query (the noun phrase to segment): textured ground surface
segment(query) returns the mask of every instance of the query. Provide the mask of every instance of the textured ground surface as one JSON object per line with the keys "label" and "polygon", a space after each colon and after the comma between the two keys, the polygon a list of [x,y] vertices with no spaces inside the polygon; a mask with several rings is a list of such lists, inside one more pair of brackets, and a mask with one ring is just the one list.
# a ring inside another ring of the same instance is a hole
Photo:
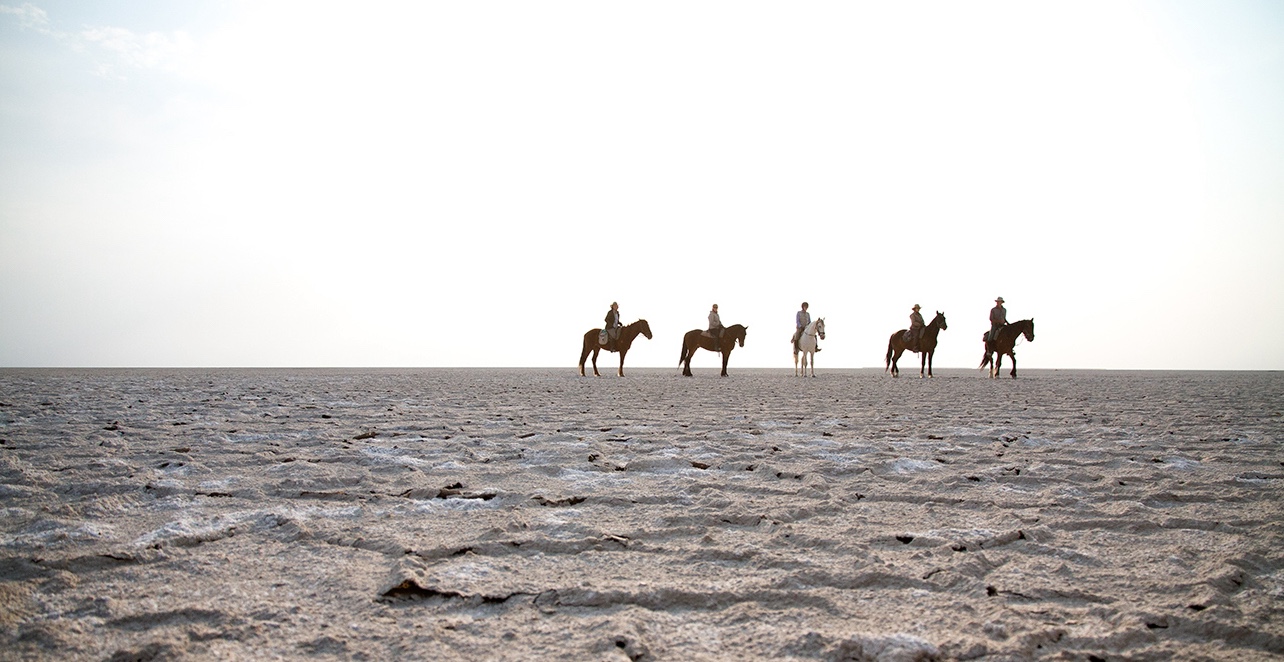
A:
{"label": "textured ground surface", "polygon": [[672,370],[631,370],[627,377],[579,378],[573,370],[0,371],[0,659],[655,659],[1254,659],[1284,656],[1284,376],[1279,373],[1140,373],[1028,371],[1017,381],[946,369],[934,380],[890,379],[878,371],[828,371],[813,379],[794,379],[791,371],[735,370],[725,380],[706,368],[685,379]]}

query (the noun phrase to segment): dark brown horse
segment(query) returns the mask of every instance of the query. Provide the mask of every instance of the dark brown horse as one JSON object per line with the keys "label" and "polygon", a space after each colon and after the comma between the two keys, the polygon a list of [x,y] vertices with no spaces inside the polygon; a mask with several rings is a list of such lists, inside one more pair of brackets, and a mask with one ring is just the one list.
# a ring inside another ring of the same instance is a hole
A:
{"label": "dark brown horse", "polygon": [[715,350],[715,339],[705,335],[705,330],[695,329],[687,332],[684,337],[679,363],[683,368],[682,375],[687,376],[692,376],[690,365],[691,360],[697,349],[702,348],[711,351],[719,351],[722,356],[722,365],[721,376],[727,376],[727,365],[729,357],[737,342],[743,347],[748,327],[738,324],[724,328],[720,341],[720,350]]}
{"label": "dark brown horse", "polygon": [[[1010,374],[1012,378],[1017,378],[1014,347],[1019,337],[1023,335],[1031,343],[1034,339],[1034,324],[1033,319],[1027,319],[1008,324],[1000,328],[993,343],[988,341],[988,332],[983,334],[983,341],[985,345],[985,353],[981,363],[977,368],[983,368],[990,365],[990,378],[998,378],[1001,367],[1002,357],[1005,353],[1011,358],[1012,366]],[[997,353],[997,357],[991,356]]]}
{"label": "dark brown horse", "polygon": [[585,362],[591,352],[593,371],[595,376],[600,376],[596,363],[600,350],[618,351],[620,357],[619,376],[624,376],[623,368],[625,357],[632,343],[640,333],[648,339],[652,339],[652,333],[648,323],[645,319],[641,319],[622,328],[614,350],[599,343],[599,335],[602,329],[592,329],[584,334],[582,352],[579,362],[579,374],[585,377]]}
{"label": "dark brown horse", "polygon": [[907,347],[904,340],[905,330],[899,330],[891,335],[885,359],[885,372],[890,371],[893,377],[899,377],[897,362],[904,351],[909,350],[921,354],[920,378],[924,377],[924,369],[928,378],[932,377],[932,361],[937,344],[939,331],[948,329],[946,319],[942,312],[937,311],[936,315],[930,323],[926,325],[921,338],[919,339],[916,347]]}

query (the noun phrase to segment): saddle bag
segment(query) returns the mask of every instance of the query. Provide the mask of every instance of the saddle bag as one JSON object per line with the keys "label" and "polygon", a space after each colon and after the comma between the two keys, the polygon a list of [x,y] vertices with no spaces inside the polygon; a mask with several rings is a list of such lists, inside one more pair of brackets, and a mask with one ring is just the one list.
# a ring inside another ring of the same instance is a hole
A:
{"label": "saddle bag", "polygon": [[609,337],[606,329],[600,331],[598,339],[600,346],[605,346],[609,344]]}

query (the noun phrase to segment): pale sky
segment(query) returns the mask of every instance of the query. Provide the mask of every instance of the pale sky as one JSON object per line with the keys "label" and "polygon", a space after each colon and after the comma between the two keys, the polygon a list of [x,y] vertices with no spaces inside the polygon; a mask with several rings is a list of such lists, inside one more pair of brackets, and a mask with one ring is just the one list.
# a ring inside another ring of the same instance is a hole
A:
{"label": "pale sky", "polygon": [[[1035,318],[1037,338],[1017,351],[1021,368],[1284,369],[1284,3],[1276,1],[1048,2],[329,2],[0,1],[0,366],[576,366],[581,336],[618,300],[625,323],[646,317],[656,336],[635,345],[625,367],[676,367],[683,332],[703,326],[711,303],[719,303],[724,322],[749,325],[747,345],[733,353],[731,367],[793,367],[788,342],[801,300],[828,323],[819,369],[882,366],[889,334],[906,326],[912,304],[948,315],[935,366],[975,368],[994,297],[1005,297],[1010,320]],[[702,351],[692,366],[712,369],[717,357]]]}

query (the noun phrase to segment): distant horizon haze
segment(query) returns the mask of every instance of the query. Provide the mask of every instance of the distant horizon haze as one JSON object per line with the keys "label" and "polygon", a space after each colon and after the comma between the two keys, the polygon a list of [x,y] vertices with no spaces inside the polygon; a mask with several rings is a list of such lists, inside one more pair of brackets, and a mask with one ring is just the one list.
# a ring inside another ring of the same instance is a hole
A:
{"label": "distant horizon haze", "polygon": [[[370,3],[357,8],[315,3],[0,1],[0,367],[576,367],[582,338],[618,300],[624,324],[647,318],[655,337],[636,341],[624,368],[676,367],[683,332],[703,327],[715,302],[725,323],[749,326],[746,345],[733,351],[730,368],[790,368],[794,314],[803,300],[828,325],[816,369],[882,367],[889,335],[907,327],[912,305],[947,316],[933,368],[975,368],[995,297],[1005,297],[1009,321],[1034,318],[1037,338],[1018,347],[1018,369],[1281,370],[1284,359],[1284,4],[1267,0],[1041,3],[814,3],[796,6],[735,3]],[[917,354],[900,360],[903,377],[917,376]],[[716,368],[717,356],[701,351],[692,368]],[[603,352],[598,370],[614,375],[618,357]]]}

